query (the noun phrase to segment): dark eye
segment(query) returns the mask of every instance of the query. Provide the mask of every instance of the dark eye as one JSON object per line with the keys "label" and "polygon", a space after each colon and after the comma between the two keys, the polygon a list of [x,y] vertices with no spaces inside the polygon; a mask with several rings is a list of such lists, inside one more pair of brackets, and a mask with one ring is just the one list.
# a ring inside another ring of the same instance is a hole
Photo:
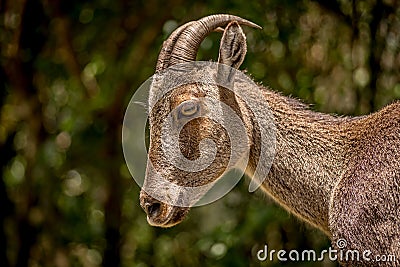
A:
{"label": "dark eye", "polygon": [[199,103],[196,101],[189,100],[182,103],[179,109],[179,118],[183,117],[187,117],[192,116],[198,112],[199,108]]}

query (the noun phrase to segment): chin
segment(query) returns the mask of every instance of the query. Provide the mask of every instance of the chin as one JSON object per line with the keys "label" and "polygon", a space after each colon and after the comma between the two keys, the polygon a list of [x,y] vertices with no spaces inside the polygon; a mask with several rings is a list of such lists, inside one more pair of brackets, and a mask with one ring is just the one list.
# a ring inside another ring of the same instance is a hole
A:
{"label": "chin", "polygon": [[186,217],[187,213],[188,213],[190,208],[186,207],[179,207],[171,206],[164,204],[164,205],[168,207],[163,207],[162,211],[158,214],[153,214],[147,215],[147,222],[152,226],[160,227],[164,228],[168,228],[176,225],[183,221]]}

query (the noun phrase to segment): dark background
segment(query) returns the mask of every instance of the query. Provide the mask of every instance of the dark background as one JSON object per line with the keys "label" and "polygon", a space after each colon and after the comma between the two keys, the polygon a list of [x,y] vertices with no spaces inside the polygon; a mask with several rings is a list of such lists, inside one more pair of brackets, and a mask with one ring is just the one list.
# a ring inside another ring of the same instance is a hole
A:
{"label": "dark background", "polygon": [[[397,0],[374,1],[338,0],[316,1],[266,1],[218,0],[214,1],[102,0],[81,1],[75,0],[0,0],[0,40],[1,44],[0,95],[0,193],[1,201],[0,266],[141,266],[327,266],[336,266],[335,262],[301,263],[259,262],[254,255],[266,244],[272,249],[314,249],[318,251],[329,248],[329,242],[323,234],[296,219],[259,192],[252,194],[247,192],[247,181],[243,181],[224,198],[212,204],[194,209],[183,223],[171,229],[150,228],[138,203],[139,189],[126,169],[121,146],[121,127],[125,109],[136,88],[153,74],[157,56],[163,41],[179,24],[214,13],[231,13],[248,19],[262,26],[262,31],[246,28],[249,50],[243,67],[257,81],[284,93],[302,99],[318,111],[350,115],[368,114],[400,97],[400,9]],[[198,59],[216,59],[221,35],[213,32],[202,44]]]}

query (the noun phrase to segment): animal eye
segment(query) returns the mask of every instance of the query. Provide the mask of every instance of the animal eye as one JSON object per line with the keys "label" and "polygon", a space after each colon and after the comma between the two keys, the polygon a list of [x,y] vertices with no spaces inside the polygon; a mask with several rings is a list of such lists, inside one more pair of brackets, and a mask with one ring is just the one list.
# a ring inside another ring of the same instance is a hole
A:
{"label": "animal eye", "polygon": [[199,109],[199,105],[198,102],[192,101],[187,101],[183,103],[182,102],[179,112],[180,117],[186,116],[185,117],[191,116],[197,113]]}

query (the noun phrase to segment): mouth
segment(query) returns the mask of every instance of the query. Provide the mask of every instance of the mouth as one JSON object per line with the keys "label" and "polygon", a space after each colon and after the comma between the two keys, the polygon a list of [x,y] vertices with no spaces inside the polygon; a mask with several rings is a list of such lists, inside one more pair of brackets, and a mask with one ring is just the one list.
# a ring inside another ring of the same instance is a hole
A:
{"label": "mouth", "polygon": [[185,207],[181,207],[171,206],[164,203],[159,203],[160,207],[159,207],[157,212],[153,212],[150,210],[145,210],[147,214],[147,220],[150,225],[165,228],[174,226],[178,224],[184,220],[186,216],[189,211],[189,208]]}
{"label": "mouth", "polygon": [[147,215],[147,220],[150,225],[160,227],[171,227],[183,221],[189,211],[190,207],[185,207],[175,206],[168,204],[162,202],[155,199],[146,193],[147,192],[141,191],[140,204],[143,209]]}

